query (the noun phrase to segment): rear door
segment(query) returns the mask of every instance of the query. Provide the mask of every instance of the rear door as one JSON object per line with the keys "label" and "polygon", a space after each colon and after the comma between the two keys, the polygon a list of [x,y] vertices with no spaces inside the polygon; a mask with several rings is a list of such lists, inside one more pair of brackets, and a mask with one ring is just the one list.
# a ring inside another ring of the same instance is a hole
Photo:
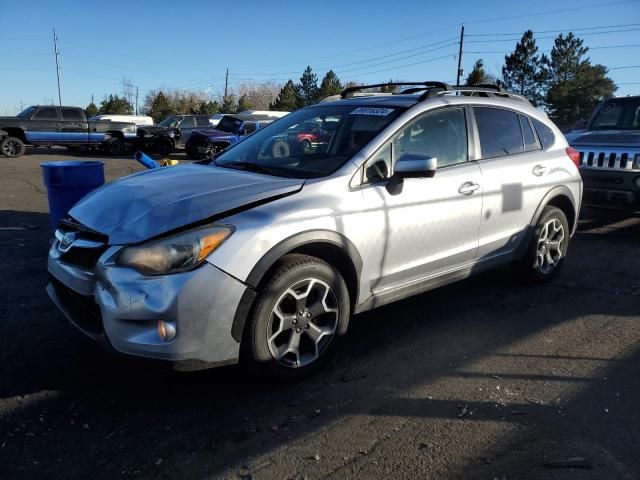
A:
{"label": "rear door", "polygon": [[544,193],[543,186],[551,169],[548,165],[548,156],[542,149],[532,127],[529,117],[508,109],[478,106],[473,108],[480,150],[480,159],[478,163],[482,171],[483,181],[483,204],[480,228],[478,256],[480,260],[511,252],[519,245]]}
{"label": "rear door", "polygon": [[25,133],[28,142],[36,144],[41,143],[47,144],[61,142],[60,120],[59,115],[59,109],[53,106],[46,106],[44,107],[39,107],[35,114],[31,118],[28,129]]}
{"label": "rear door", "polygon": [[[184,146],[188,140],[192,133],[196,128],[196,121],[196,117],[190,116],[185,116],[180,123],[180,132],[181,134],[179,139],[176,143],[176,146]],[[204,128],[202,127],[197,127],[198,128]]]}
{"label": "rear door", "polygon": [[61,117],[60,129],[63,143],[84,143],[88,142],[88,125],[84,115],[78,108],[66,108],[64,107],[60,109],[61,113]]}

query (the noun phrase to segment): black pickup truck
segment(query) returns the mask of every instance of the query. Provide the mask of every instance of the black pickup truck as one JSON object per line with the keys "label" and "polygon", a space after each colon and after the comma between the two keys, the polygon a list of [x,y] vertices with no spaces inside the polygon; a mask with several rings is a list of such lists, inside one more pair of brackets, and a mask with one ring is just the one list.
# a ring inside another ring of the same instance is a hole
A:
{"label": "black pickup truck", "polygon": [[97,147],[112,155],[119,155],[124,153],[126,141],[136,141],[136,125],[132,123],[103,121],[88,121],[82,108],[76,107],[58,107],[50,106],[33,106],[29,107],[14,117],[0,117],[0,152],[6,157],[17,158],[25,152],[25,145],[40,146]]}

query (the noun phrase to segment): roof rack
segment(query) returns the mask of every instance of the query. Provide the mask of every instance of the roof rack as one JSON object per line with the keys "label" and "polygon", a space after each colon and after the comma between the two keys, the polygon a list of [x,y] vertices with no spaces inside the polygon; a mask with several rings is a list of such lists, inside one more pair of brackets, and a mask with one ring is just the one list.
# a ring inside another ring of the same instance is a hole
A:
{"label": "roof rack", "polygon": [[524,96],[506,91],[501,86],[493,84],[480,84],[478,85],[469,85],[453,87],[451,91],[438,91],[430,90],[426,92],[420,97],[419,101],[421,101],[451,93],[464,93],[477,94],[488,97],[502,97],[521,101],[531,105],[529,100]]}
{"label": "roof rack", "polygon": [[342,91],[340,95],[342,99],[354,97],[354,93],[367,89],[374,88],[378,88],[390,86],[421,86],[417,91],[436,88],[442,91],[451,91],[452,87],[445,83],[437,81],[423,81],[421,82],[390,82],[379,84],[365,85],[350,87]]}

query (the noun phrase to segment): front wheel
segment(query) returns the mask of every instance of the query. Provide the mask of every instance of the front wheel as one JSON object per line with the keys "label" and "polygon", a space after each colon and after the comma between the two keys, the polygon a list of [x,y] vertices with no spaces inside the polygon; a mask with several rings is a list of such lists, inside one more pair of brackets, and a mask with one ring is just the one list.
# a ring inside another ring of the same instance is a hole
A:
{"label": "front wheel", "polygon": [[554,277],[560,269],[564,261],[567,251],[570,238],[570,232],[567,218],[563,211],[556,207],[546,206],[543,211],[536,225],[526,253],[520,263],[520,268],[525,278],[535,282],[544,282]]}
{"label": "front wheel", "polygon": [[23,142],[19,138],[10,136],[4,138],[0,143],[0,150],[5,157],[12,158],[17,158],[24,154],[25,150],[25,146]]}
{"label": "front wheel", "polygon": [[338,337],[346,332],[350,314],[350,302],[347,287],[341,275],[335,268],[318,258],[297,254],[285,256],[275,268],[271,276],[261,289],[249,317],[243,348],[246,355],[258,369],[280,378],[293,379],[302,377],[316,371],[328,357],[335,346]]}
{"label": "front wheel", "polygon": [[204,154],[198,152],[198,147],[189,141],[185,144],[185,151],[189,159],[194,160],[201,160],[206,157],[205,156]]}

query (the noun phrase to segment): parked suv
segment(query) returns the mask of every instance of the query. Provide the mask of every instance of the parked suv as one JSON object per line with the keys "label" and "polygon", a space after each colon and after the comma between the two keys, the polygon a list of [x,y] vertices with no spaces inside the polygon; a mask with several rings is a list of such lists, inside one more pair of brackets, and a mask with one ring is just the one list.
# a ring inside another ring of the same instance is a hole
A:
{"label": "parked suv", "polygon": [[[87,335],[124,353],[175,361],[194,359],[220,365],[244,359],[274,375],[294,377],[316,370],[346,332],[352,315],[465,278],[499,264],[513,263],[525,278],[544,282],[557,274],[564,260],[580,206],[582,184],[576,164],[577,156],[551,121],[521,97],[487,87],[451,87],[441,82],[425,82],[399,94],[354,97],[357,87],[344,90],[341,100],[306,107],[270,124],[210,160],[138,173],[105,185],[80,201],[59,225],[47,260],[51,281],[47,291],[60,310]],[[290,149],[287,155],[275,155],[266,147],[275,138],[289,138],[288,131],[305,122],[334,124],[325,149]]]}
{"label": "parked suv", "polygon": [[166,155],[183,148],[191,135],[193,131],[211,126],[208,115],[173,115],[166,118],[156,125],[139,127],[137,132],[139,148],[148,151],[155,151]]}
{"label": "parked suv", "polygon": [[579,151],[580,159],[579,168],[585,185],[585,204],[613,207],[640,211],[640,96],[609,99],[602,103],[593,114],[582,133],[571,140],[571,145]]}

